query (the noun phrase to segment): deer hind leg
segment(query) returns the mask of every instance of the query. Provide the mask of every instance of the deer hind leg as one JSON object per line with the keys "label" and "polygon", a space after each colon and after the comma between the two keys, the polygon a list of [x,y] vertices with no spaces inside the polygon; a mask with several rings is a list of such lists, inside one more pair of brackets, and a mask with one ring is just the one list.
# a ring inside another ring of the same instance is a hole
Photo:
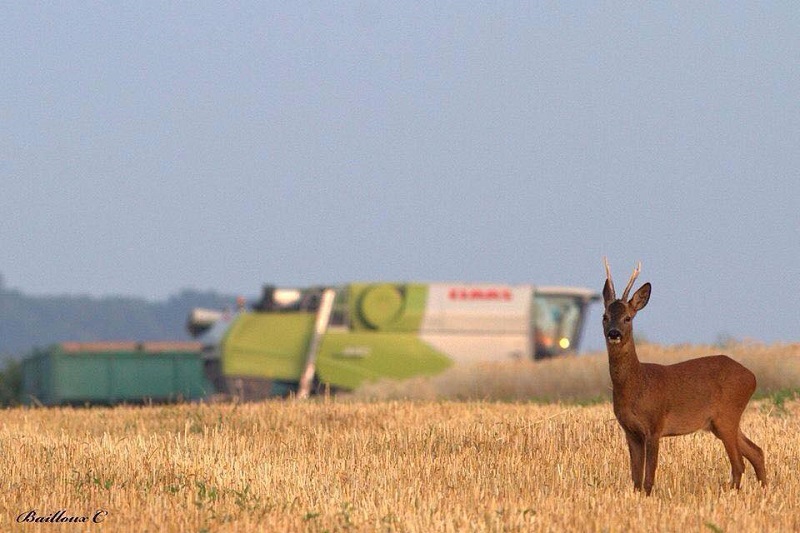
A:
{"label": "deer hind leg", "polygon": [[723,443],[731,464],[731,488],[739,489],[744,468],[744,461],[741,450],[739,448],[739,436],[740,432],[737,426],[732,428],[724,426],[722,427],[713,423],[712,424],[711,430]]}
{"label": "deer hind leg", "polygon": [[755,471],[757,478],[763,487],[767,485],[765,463],[764,458],[764,454],[761,448],[754,443],[749,439],[740,431],[738,437],[738,444],[741,451],[744,456],[752,465]]}
{"label": "deer hind leg", "polygon": [[642,490],[642,482],[643,478],[645,454],[644,443],[641,436],[626,431],[626,438],[628,445],[630,457],[630,461],[631,475],[635,490],[639,491]]}

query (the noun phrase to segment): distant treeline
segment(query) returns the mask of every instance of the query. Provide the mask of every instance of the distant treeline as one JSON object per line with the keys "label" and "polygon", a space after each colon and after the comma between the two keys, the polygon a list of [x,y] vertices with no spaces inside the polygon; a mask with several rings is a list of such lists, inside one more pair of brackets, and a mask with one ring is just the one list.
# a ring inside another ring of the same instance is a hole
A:
{"label": "distant treeline", "polygon": [[45,347],[57,342],[70,341],[124,340],[135,341],[172,340],[190,340],[185,325],[190,310],[195,307],[218,309],[235,306],[235,297],[208,291],[184,290],[164,301],[151,301],[141,298],[112,296],[100,297],[60,295],[56,296],[29,296],[17,290],[5,288],[0,277],[0,356],[16,358],[23,356],[36,347]]}

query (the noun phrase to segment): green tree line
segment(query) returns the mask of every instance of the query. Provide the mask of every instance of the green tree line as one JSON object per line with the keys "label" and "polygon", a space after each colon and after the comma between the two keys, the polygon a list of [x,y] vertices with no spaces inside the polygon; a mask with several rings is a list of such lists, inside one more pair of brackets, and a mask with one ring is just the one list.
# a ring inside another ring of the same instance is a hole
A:
{"label": "green tree line", "polygon": [[163,301],[151,301],[141,298],[126,297],[54,296],[31,296],[0,286],[0,355],[15,358],[23,356],[34,348],[66,341],[124,341],[185,340],[191,339],[185,327],[187,317],[193,307],[202,307],[221,309],[235,306],[235,297],[187,289]]}

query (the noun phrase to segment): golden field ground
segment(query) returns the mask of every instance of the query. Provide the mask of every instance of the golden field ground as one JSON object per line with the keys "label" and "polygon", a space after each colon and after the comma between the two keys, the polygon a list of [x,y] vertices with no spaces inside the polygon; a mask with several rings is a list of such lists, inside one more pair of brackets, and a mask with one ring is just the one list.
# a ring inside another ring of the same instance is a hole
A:
{"label": "golden field ground", "polygon": [[[782,393],[766,393],[745,412],[742,429],[765,450],[770,487],[760,488],[748,463],[741,491],[728,491],[729,463],[720,442],[707,432],[663,440],[654,493],[648,498],[632,491],[625,442],[607,401],[585,404],[433,400],[362,400],[356,395],[307,401],[102,408],[16,408],[1,411],[0,443],[3,471],[0,498],[0,531],[212,531],[800,531],[800,400]],[[16,518],[33,510],[42,518],[63,510],[63,516],[104,518],[100,524],[18,523]],[[549,364],[553,381],[561,380],[578,358]],[[498,377],[475,371],[472,386],[483,378],[495,382]],[[524,364],[507,374],[524,374]]]}

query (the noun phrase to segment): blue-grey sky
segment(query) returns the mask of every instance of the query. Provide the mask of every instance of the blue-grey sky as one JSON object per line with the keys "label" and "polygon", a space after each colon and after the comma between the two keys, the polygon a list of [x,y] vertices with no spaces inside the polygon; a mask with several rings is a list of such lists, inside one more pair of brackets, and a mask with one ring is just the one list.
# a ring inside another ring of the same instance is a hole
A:
{"label": "blue-grey sky", "polygon": [[[644,263],[640,280],[654,283],[650,304],[637,318],[636,330],[655,342],[714,342],[722,335],[766,341],[800,341],[800,7],[794,2],[747,3],[445,2],[242,2],[222,3],[17,2],[5,5],[0,36],[0,175],[0,269],[5,285],[32,294],[132,295],[161,300],[185,287],[256,296],[264,282],[299,285],[365,280],[447,280],[578,285],[600,289],[604,280],[602,257],[608,255],[617,283],[623,285],[637,259]],[[587,347],[602,346],[597,306],[586,335]]]}

